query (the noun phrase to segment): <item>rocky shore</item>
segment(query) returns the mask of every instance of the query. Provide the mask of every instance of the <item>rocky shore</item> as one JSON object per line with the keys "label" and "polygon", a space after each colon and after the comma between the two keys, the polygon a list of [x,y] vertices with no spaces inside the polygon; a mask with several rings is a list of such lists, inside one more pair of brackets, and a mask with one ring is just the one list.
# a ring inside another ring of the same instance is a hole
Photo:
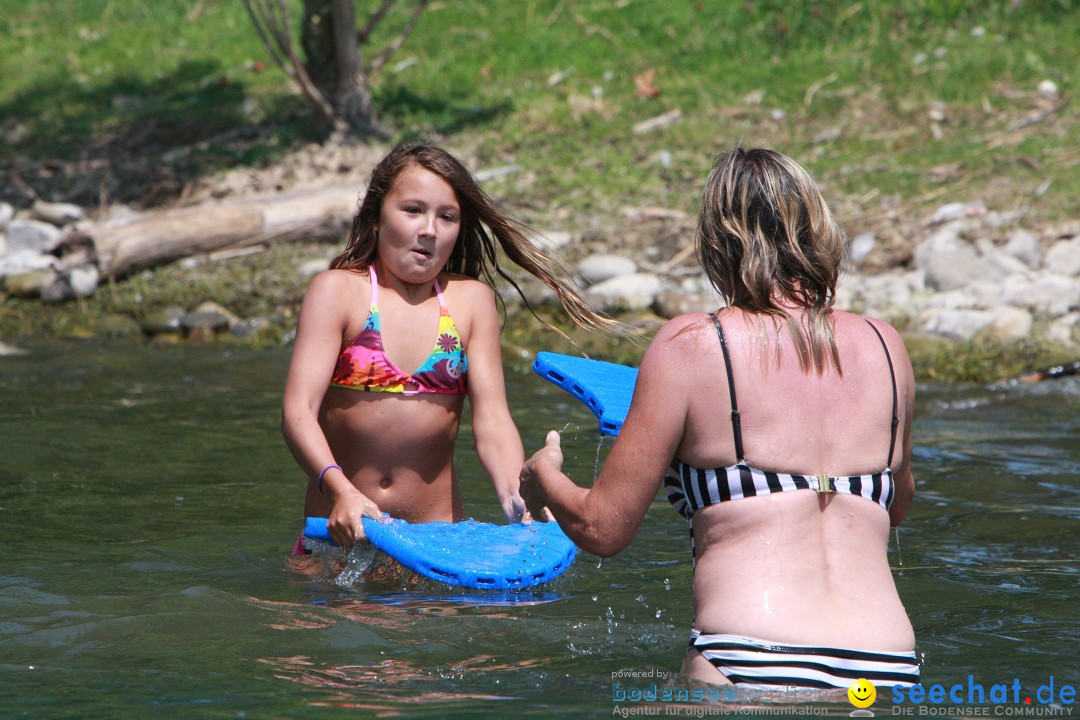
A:
{"label": "rocky shore", "polygon": [[[1060,222],[1034,231],[1023,227],[1021,214],[988,207],[980,202],[942,204],[926,219],[914,225],[908,260],[896,263],[881,262],[882,242],[874,231],[862,232],[851,238],[849,263],[838,292],[837,307],[888,319],[904,331],[952,341],[984,337],[1003,343],[1023,341],[1046,342],[1071,351],[1080,347],[1080,220]],[[655,245],[625,243],[614,248],[585,232],[549,231],[535,238],[574,272],[589,301],[614,314],[650,312],[663,318],[721,303],[699,271],[688,243],[693,223],[684,213],[652,209],[627,218],[629,222],[661,222],[673,226],[680,245],[662,257]],[[21,211],[0,202],[0,288],[5,296],[59,303],[94,297],[103,276],[94,248],[93,225],[86,210],[70,203],[37,202]],[[204,340],[226,333],[242,339],[256,336],[263,328],[288,325],[289,319],[280,315],[244,317],[212,297],[195,297],[189,306],[157,306],[147,297],[148,310],[130,318],[111,317],[106,324],[108,334]],[[293,272],[305,278],[326,266],[327,252],[300,262]],[[266,248],[257,246],[222,250],[209,254],[218,261],[239,258]],[[554,302],[544,287],[527,284],[531,303]],[[178,261],[182,267],[196,268],[207,253]]]}

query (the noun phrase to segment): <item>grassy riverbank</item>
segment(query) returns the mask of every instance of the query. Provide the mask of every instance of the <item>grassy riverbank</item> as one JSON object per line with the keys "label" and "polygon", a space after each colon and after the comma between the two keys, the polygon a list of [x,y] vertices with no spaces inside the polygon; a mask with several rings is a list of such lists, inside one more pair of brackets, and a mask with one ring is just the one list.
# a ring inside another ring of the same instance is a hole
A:
{"label": "grassy riverbank", "polygon": [[[419,137],[447,145],[475,168],[503,168],[484,185],[524,219],[542,229],[567,230],[582,238],[577,251],[609,250],[666,262],[685,245],[702,181],[713,155],[738,141],[775,147],[802,161],[820,181],[849,236],[873,231],[880,241],[870,266],[882,269],[911,262],[911,237],[941,203],[981,200],[992,209],[1021,212],[1023,226],[1036,229],[1078,220],[1080,119],[1070,104],[1080,60],[1080,6],[1073,0],[916,0],[841,2],[606,0],[462,1],[434,4],[375,84],[375,97],[390,141]],[[147,0],[0,0],[0,198],[22,207],[35,197],[75,202],[92,210],[118,202],[145,209],[180,202],[230,169],[265,171],[321,136],[302,100],[268,59],[239,2],[216,0],[169,4]],[[239,315],[276,313],[287,320],[305,281],[290,273],[303,249],[281,249],[200,269],[201,276],[174,265],[102,286],[91,299],[54,307],[5,298],[0,308],[0,338],[97,333],[111,312],[138,316],[165,305],[215,300]],[[923,376],[983,380],[1056,358],[1041,348],[1000,348],[973,342],[969,348],[918,350]],[[636,133],[641,123],[677,110],[676,122]],[[660,218],[644,222],[632,209],[662,208]],[[258,342],[275,342],[286,333],[268,331]],[[519,333],[512,315],[507,337],[512,344]]]}

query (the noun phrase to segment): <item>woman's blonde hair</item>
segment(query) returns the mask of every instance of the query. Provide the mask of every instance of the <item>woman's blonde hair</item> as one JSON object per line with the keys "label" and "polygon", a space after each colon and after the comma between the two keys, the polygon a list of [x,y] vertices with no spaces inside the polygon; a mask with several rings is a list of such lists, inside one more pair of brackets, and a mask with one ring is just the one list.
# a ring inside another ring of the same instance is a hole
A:
{"label": "woman's blonde hair", "polygon": [[[494,287],[496,274],[513,286],[531,312],[537,316],[521,289],[498,263],[498,247],[511,262],[525,270],[551,288],[572,320],[578,325],[603,330],[620,332],[621,324],[598,313],[565,281],[554,274],[549,268],[559,268],[558,264],[528,239],[526,226],[502,211],[495,202],[478,184],[464,165],[448,152],[436,146],[416,144],[398,144],[373,169],[365,194],[353,222],[345,250],[330,263],[332,268],[365,271],[375,259],[377,247],[377,228],[384,199],[401,173],[412,165],[422,167],[443,179],[454,190],[461,208],[461,225],[457,241],[445,268],[448,271],[479,279]],[[554,328],[541,319],[547,327]]]}
{"label": "woman's blonde hair", "polygon": [[[699,261],[712,285],[735,307],[771,317],[787,326],[804,371],[824,372],[830,362],[840,371],[840,362],[830,313],[845,249],[845,238],[812,178],[799,164],[778,152],[766,149],[739,147],[718,157],[707,182],[698,219],[697,250]],[[801,322],[779,305],[782,298],[805,309]]]}

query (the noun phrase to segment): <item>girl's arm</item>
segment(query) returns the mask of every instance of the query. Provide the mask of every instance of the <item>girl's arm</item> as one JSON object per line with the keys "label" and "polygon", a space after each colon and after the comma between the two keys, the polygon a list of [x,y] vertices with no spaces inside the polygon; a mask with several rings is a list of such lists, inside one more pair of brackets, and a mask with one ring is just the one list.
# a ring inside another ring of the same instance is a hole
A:
{"label": "girl's arm", "polygon": [[558,433],[549,432],[546,445],[526,462],[521,479],[521,491],[534,517],[541,518],[543,507],[549,508],[565,533],[580,547],[599,556],[615,555],[631,542],[653,499],[683,436],[691,387],[690,358],[694,357],[697,333],[686,329],[705,315],[676,318],[659,331],[642,360],[630,408],[617,438],[594,485],[589,489],[579,487],[561,471],[562,458]]}
{"label": "girl's arm", "polygon": [[[320,274],[312,281],[303,302],[285,387],[282,420],[283,435],[290,450],[299,465],[310,478],[316,478],[323,469],[337,463],[318,421],[318,414],[335,367],[347,321],[343,299],[351,296],[348,277],[341,271],[329,271]],[[341,470],[333,468],[323,474],[322,489],[332,500],[334,504],[327,527],[337,543],[347,547],[363,537],[362,516],[381,517],[377,505],[357,490]]]}
{"label": "girl's arm", "polygon": [[470,283],[471,331],[467,350],[468,364],[468,393],[472,417],[472,429],[480,462],[492,481],[500,504],[507,518],[512,521],[520,520],[526,506],[519,493],[519,476],[524,460],[524,452],[519,433],[509,411],[506,395],[500,341],[499,321],[492,290],[482,283]]}

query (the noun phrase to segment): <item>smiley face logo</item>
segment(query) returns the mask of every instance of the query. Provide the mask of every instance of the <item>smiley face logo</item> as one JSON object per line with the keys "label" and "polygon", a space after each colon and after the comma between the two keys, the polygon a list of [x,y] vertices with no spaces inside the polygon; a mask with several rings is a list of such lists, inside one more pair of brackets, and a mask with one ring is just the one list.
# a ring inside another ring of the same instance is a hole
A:
{"label": "smiley face logo", "polygon": [[876,690],[875,686],[865,679],[860,678],[848,688],[848,700],[857,708],[866,708],[873,704],[876,698]]}

